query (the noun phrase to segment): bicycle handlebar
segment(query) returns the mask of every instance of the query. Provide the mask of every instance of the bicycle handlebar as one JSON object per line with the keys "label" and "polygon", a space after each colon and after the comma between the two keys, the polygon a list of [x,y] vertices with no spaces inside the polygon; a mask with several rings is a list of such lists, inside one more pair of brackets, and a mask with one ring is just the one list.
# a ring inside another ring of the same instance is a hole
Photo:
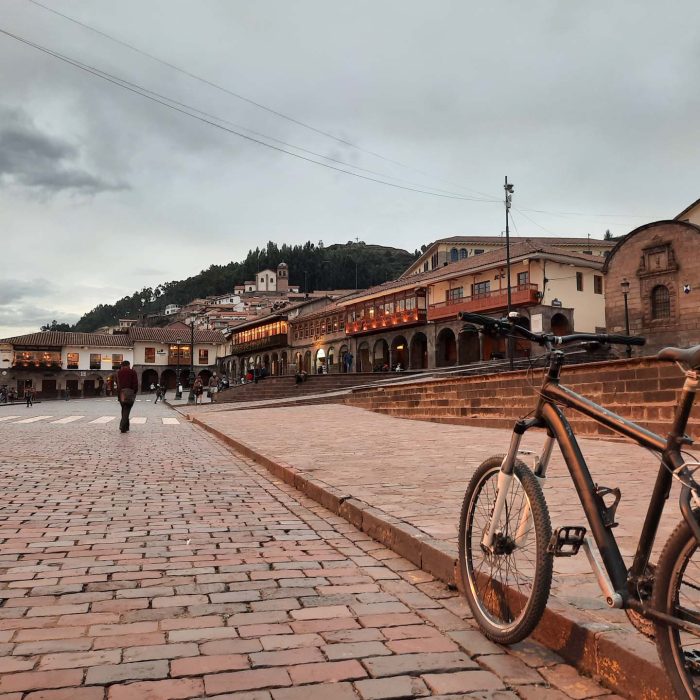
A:
{"label": "bicycle handlebar", "polygon": [[481,314],[466,312],[459,312],[459,318],[463,321],[479,325],[488,331],[500,334],[515,333],[542,346],[565,345],[577,342],[593,341],[603,344],[613,344],[643,346],[647,340],[643,337],[601,333],[578,333],[562,336],[557,336],[551,333],[535,333],[519,325],[508,319],[497,319]]}

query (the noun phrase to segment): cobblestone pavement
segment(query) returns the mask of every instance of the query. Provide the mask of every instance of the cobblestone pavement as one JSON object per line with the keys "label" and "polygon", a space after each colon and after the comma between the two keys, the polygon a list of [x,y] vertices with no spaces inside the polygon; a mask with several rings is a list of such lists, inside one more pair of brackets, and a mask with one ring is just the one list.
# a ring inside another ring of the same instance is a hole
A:
{"label": "cobblestone pavement", "polygon": [[[615,697],[530,640],[507,650],[492,644],[474,629],[461,597],[348,524],[232,452],[203,431],[185,422],[176,428],[151,420],[143,428],[124,435],[104,427],[89,429],[76,423],[0,424],[0,698],[7,700],[157,700],[195,698],[270,700],[421,697],[562,700],[568,698]],[[103,400],[64,404],[65,415],[106,415]],[[166,415],[167,408],[149,406],[149,418]],[[60,416],[60,404],[44,412]]]}
{"label": "cobblestone pavement", "polygon": [[[268,456],[298,469],[420,529],[432,537],[456,545],[459,513],[466,486],[473,471],[486,457],[507,451],[511,431],[405,420],[340,405],[331,404],[242,411],[223,410],[221,406],[201,407],[194,414],[210,425]],[[596,483],[622,489],[622,499],[617,512],[618,527],[614,531],[624,557],[631,562],[659,465],[646,450],[624,442],[582,439],[580,443]],[[585,611],[587,620],[608,626],[628,626],[624,612],[607,608],[584,553],[576,557],[555,559],[554,600]],[[556,448],[544,487],[553,526],[587,524],[569,474],[559,452]],[[680,518],[675,490],[667,505],[656,546],[657,553]],[[523,447],[540,453],[543,441],[543,432],[530,432],[523,442]],[[656,658],[653,646],[648,643],[649,658]]]}

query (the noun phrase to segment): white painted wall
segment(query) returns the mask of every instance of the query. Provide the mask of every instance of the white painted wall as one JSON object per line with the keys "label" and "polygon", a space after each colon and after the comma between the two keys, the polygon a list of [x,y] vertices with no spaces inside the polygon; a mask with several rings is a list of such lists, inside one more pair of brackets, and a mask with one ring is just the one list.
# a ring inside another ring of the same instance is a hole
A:
{"label": "white painted wall", "polygon": [[133,364],[133,352],[132,348],[124,347],[116,347],[112,348],[108,347],[72,346],[65,346],[61,352],[62,368],[68,370],[68,363],[67,359],[68,353],[79,353],[79,359],[78,370],[90,371],[90,354],[101,354],[101,369],[105,371],[112,371],[112,354],[118,354],[122,355],[122,360],[127,360]]}

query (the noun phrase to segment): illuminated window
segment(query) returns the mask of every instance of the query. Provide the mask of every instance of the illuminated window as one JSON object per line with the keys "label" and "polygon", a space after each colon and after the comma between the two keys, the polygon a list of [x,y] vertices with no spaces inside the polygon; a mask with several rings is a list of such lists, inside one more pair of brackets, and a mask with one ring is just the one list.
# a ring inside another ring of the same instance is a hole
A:
{"label": "illuminated window", "polygon": [[199,365],[209,365],[208,354],[209,353],[208,349],[202,349],[200,348],[198,352],[199,361],[198,362]]}
{"label": "illuminated window", "polygon": [[144,353],[144,359],[145,363],[155,363],[156,355],[156,351],[155,347],[146,347]]}
{"label": "illuminated window", "polygon": [[90,370],[101,370],[101,353],[90,353]]}
{"label": "illuminated window", "polygon": [[112,354],[112,369],[119,369],[123,360],[123,355],[121,354]]}
{"label": "illuminated window", "polygon": [[67,369],[79,369],[79,353],[67,353]]}

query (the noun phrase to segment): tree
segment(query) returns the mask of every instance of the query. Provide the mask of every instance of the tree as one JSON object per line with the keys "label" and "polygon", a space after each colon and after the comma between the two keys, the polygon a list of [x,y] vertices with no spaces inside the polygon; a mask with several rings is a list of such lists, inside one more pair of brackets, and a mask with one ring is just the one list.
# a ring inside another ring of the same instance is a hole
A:
{"label": "tree", "polygon": [[611,240],[614,238],[610,230],[609,229],[605,231],[604,240]]}
{"label": "tree", "polygon": [[40,327],[41,332],[52,331],[71,331],[71,326],[67,323],[59,323],[54,319],[50,324],[46,324]]}

